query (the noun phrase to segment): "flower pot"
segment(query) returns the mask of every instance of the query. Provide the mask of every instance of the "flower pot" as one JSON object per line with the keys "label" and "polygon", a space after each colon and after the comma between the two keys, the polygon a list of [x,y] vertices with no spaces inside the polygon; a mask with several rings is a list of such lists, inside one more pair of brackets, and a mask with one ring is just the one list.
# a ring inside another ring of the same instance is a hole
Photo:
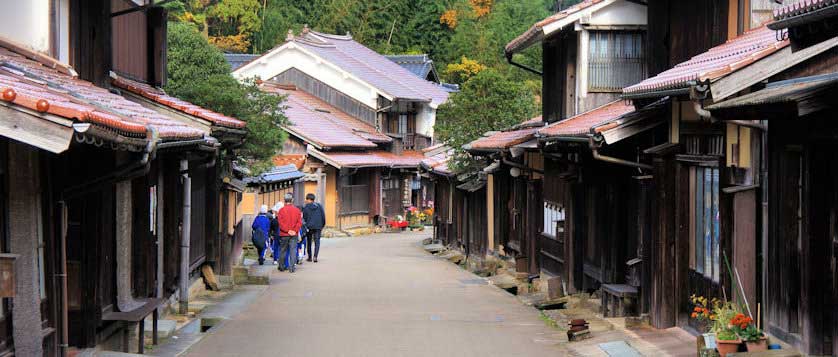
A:
{"label": "flower pot", "polygon": [[717,345],[717,349],[721,357],[726,357],[728,353],[733,353],[738,352],[740,346],[741,346],[742,342],[739,338],[735,340],[716,340]]}
{"label": "flower pot", "polygon": [[768,349],[768,342],[766,338],[762,337],[761,339],[754,341],[747,341],[745,342],[746,346],[748,352],[752,352],[765,351]]}

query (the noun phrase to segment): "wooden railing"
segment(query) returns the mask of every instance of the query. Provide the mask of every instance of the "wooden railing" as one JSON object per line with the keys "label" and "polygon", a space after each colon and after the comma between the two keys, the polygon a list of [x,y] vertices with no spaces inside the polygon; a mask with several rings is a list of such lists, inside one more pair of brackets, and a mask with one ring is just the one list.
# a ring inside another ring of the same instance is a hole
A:
{"label": "wooden railing", "polygon": [[403,150],[421,150],[431,146],[433,142],[431,138],[420,134],[414,133],[398,134],[400,133],[388,133],[388,135],[398,140],[398,142],[394,143],[394,151],[399,153]]}

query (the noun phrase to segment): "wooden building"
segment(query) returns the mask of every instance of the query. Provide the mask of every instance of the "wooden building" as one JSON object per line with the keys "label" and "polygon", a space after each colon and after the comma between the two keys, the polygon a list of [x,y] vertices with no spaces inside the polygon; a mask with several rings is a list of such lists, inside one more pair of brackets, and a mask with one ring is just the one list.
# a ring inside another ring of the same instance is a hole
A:
{"label": "wooden building", "polygon": [[[258,78],[266,90],[289,95],[289,103],[297,102],[286,113],[292,123],[286,129],[294,139],[283,151],[282,155],[305,155],[306,161],[303,171],[321,178],[317,189],[327,211],[327,226],[342,229],[379,224],[404,213],[406,206],[422,207],[433,193],[418,176],[418,167],[422,157],[421,150],[432,145],[436,108],[448,99],[448,91],[440,85],[421,78],[387,58],[354,41],[352,37],[320,33],[305,28],[299,35],[289,34],[285,43],[240,67],[233,74],[241,79]],[[314,127],[307,118],[318,118],[324,126]]]}
{"label": "wooden building", "polygon": [[487,195],[487,179],[485,173],[478,172],[456,175],[448,166],[452,156],[453,152],[449,147],[442,145],[437,145],[426,150],[421,165],[435,187],[433,200],[434,204],[434,238],[450,248],[459,250],[478,266],[492,249],[487,237],[491,228],[489,222],[493,220],[492,209],[488,203],[491,199]]}
{"label": "wooden building", "polygon": [[303,187],[304,193],[314,193],[326,209],[326,227],[346,229],[382,224],[398,215],[404,215],[405,208],[419,203],[413,192],[422,192],[414,184],[418,179],[418,168],[423,155],[417,151],[402,151],[399,155],[391,150],[395,139],[378,131],[372,126],[328,103],[294,86],[264,82],[261,89],[286,97],[285,112],[290,124],[284,128],[290,135],[278,160],[297,155],[306,158],[299,166],[303,172],[311,176],[316,185]]}
{"label": "wooden building", "polygon": [[[707,3],[699,10],[694,3],[680,5],[650,2],[649,33],[650,41],[668,40],[662,48],[670,48],[670,52],[650,59],[650,69],[666,62],[677,65],[624,90],[624,98],[631,99],[637,107],[667,97],[670,109],[663,119],[670,121],[667,144],[645,151],[653,161],[656,190],[654,201],[656,225],[652,230],[651,264],[653,300],[650,313],[654,326],[661,327],[691,325],[687,301],[690,294],[718,297],[727,296],[751,307],[752,314],[764,295],[763,279],[767,258],[764,254],[768,215],[762,208],[766,203],[764,169],[769,163],[765,161],[762,148],[766,140],[764,125],[737,119],[722,122],[713,117],[704,107],[762,86],[762,82],[782,71],[828,50],[833,44],[828,44],[794,53],[782,35],[753,21],[755,9],[752,5],[739,3],[717,4]],[[672,22],[675,13],[709,13],[706,17],[683,17],[696,22],[683,31],[688,37],[682,38],[675,35],[685,24]],[[693,28],[702,26],[724,30],[708,32],[692,41]],[[715,38],[717,33],[727,33],[729,40],[703,52],[695,46],[716,44],[724,39]],[[689,60],[677,63],[683,56],[693,56]],[[730,271],[735,273],[737,285],[732,281]],[[661,48],[661,43],[655,42],[654,47]]]}
{"label": "wooden building", "polygon": [[[159,84],[165,76],[165,11],[156,7],[122,7],[126,2],[33,1],[10,4],[0,28],[0,55],[3,59],[0,138],[3,185],[2,252],[16,258],[11,271],[15,278],[15,293],[5,292],[0,344],[1,352],[24,356],[65,355],[72,349],[90,348],[108,342],[108,348],[127,348],[119,334],[137,327],[141,320],[159,310],[165,298],[186,301],[188,294],[181,294],[200,264],[218,264],[223,256],[220,237],[215,234],[221,220],[215,184],[221,169],[216,166],[218,151],[241,141],[244,123],[181,101],[176,108],[156,107],[131,95],[134,84]],[[193,211],[181,203],[187,198],[210,215],[188,217]],[[131,36],[144,40],[128,48],[113,45]],[[30,19],[42,7],[56,16]],[[119,78],[127,73],[133,76],[128,87]],[[135,68],[129,61],[143,59]]]}
{"label": "wooden building", "polygon": [[761,197],[767,206],[762,227],[765,231],[759,250],[764,259],[760,265],[762,292],[759,297],[764,311],[765,331],[809,355],[834,355],[838,349],[838,304],[837,246],[834,223],[836,219],[836,187],[834,181],[837,166],[835,154],[837,126],[834,122],[834,100],[838,86],[837,39],[834,25],[838,17],[838,4],[824,2],[790,4],[775,11],[775,21],[767,26],[781,39],[788,38],[788,45],[765,60],[753,64],[772,77],[751,90],[707,106],[713,117],[728,122],[750,121],[761,125],[767,132],[767,143],[763,145],[765,161],[763,170],[767,185]]}
{"label": "wooden building", "polygon": [[548,211],[542,207],[543,165],[543,158],[534,139],[535,132],[544,125],[541,115],[523,122],[506,130],[490,133],[466,145],[466,150],[476,157],[483,157],[488,163],[482,172],[486,177],[486,203],[491,223],[484,237],[486,249],[481,252],[481,257],[493,254],[515,258],[517,268],[534,276],[543,272],[549,275],[553,272],[541,268],[540,263],[553,256],[549,242],[543,242],[543,213]]}
{"label": "wooden building", "polygon": [[[646,37],[647,9],[644,3],[625,1],[588,0],[561,11],[537,23],[505,47],[507,59],[516,66],[514,54],[537,44],[541,44],[543,56],[543,90],[542,115],[545,126],[529,134],[536,141],[526,150],[534,150],[524,160],[537,158],[540,168],[531,175],[540,181],[537,188],[514,188],[507,195],[514,201],[516,196],[532,197],[532,192],[541,192],[535,205],[516,201],[511,207],[525,206],[527,215],[521,222],[512,221],[511,226],[537,227],[523,234],[534,240],[530,249],[535,256],[529,267],[532,273],[562,277],[568,292],[599,290],[606,284],[630,285],[636,297],[644,266],[644,240],[648,238],[648,207],[633,199],[648,194],[650,165],[641,161],[639,150],[657,145],[661,141],[660,120],[652,118],[662,105],[656,102],[653,108],[639,110],[619,100],[622,88],[646,77]],[[651,295],[644,290],[644,297]]]}

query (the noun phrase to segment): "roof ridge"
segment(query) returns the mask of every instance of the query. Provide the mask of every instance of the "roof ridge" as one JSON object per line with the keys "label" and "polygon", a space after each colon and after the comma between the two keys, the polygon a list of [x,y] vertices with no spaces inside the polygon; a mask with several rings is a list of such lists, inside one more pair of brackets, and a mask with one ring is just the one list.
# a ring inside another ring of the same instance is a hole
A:
{"label": "roof ridge", "polygon": [[[427,99],[432,102],[434,98],[426,98],[420,93],[413,89],[413,87],[386,74],[374,66],[367,65],[368,63],[357,58],[352,53],[342,50],[339,46],[335,46],[336,50],[351,58],[355,62],[362,64],[367,68],[400,85],[404,87],[418,97],[409,99]],[[384,56],[353,40],[347,41],[356,44],[363,50],[369,51],[379,56]],[[393,64],[396,69],[408,71],[404,68],[385,58],[386,61]],[[408,73],[412,77],[416,76],[412,73]],[[420,78],[419,78],[421,80],[425,80]]]}

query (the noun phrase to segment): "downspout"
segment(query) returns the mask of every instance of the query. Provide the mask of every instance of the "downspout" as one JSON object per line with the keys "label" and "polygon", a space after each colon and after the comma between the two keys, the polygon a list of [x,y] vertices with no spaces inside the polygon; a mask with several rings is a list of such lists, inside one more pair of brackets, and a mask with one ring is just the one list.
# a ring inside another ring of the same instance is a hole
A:
{"label": "downspout", "polygon": [[515,62],[514,62],[512,53],[506,53],[506,58],[508,63],[514,66],[524,70],[535,74],[539,76],[543,76],[542,72],[522,64]]}
{"label": "downspout", "polygon": [[189,175],[189,161],[183,158],[180,162],[180,169],[183,186],[183,210],[181,240],[180,248],[181,254],[179,288],[180,296],[179,313],[183,315],[188,315],[189,272],[190,260],[189,262],[190,250],[191,224],[191,178]]}
{"label": "downspout", "polygon": [[[767,131],[767,125],[760,123],[753,122],[745,120],[725,120],[723,122],[756,129],[764,131]],[[716,119],[718,118],[713,117],[711,112],[703,108],[700,102],[693,101],[694,109],[698,115],[702,118],[714,123],[720,120]]]}
{"label": "downspout", "polygon": [[594,140],[592,136],[590,139],[590,147],[592,151],[592,155],[595,160],[597,160],[614,164],[638,168],[640,169],[653,170],[653,166],[634,161],[626,160],[614,157],[603,155],[599,153],[599,145]]}
{"label": "downspout", "polygon": [[69,348],[69,315],[67,281],[67,261],[66,257],[68,224],[67,209],[67,201],[98,189],[103,185],[116,183],[120,181],[129,180],[147,174],[150,169],[150,162],[155,157],[159,138],[158,130],[148,125],[147,130],[150,134],[147,144],[139,161],[120,167],[90,183],[73,186],[62,191],[59,203],[61,212],[61,227],[58,247],[60,256],[58,267],[59,271],[55,276],[59,281],[61,305],[61,319],[58,348],[61,356],[66,356]]}

